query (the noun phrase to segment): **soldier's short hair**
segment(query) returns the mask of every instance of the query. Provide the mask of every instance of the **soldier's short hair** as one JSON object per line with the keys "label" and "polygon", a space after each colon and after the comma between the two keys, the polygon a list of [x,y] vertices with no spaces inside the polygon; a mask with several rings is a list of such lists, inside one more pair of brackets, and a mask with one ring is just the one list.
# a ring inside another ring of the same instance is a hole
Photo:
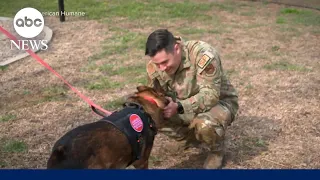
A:
{"label": "soldier's short hair", "polygon": [[145,55],[147,55],[151,57],[155,56],[158,52],[164,49],[168,53],[172,53],[174,49],[175,39],[172,33],[170,32],[166,29],[158,29],[156,30],[150,34],[147,40],[146,45]]}

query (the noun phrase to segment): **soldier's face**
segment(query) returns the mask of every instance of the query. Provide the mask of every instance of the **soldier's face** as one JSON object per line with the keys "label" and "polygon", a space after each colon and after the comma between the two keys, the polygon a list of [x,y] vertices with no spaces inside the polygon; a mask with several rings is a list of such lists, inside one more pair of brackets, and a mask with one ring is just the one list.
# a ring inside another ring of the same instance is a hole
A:
{"label": "soldier's face", "polygon": [[164,48],[162,51],[160,51],[151,59],[154,64],[156,64],[159,70],[164,71],[169,75],[173,75],[177,70],[179,67],[181,60],[181,52],[180,47],[177,43],[174,47],[174,49],[173,53],[167,53]]}

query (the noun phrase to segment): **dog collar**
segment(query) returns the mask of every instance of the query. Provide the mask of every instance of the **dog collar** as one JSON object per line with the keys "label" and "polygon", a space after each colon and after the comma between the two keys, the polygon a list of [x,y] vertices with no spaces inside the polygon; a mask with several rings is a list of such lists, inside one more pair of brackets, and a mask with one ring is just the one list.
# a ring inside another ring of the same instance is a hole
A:
{"label": "dog collar", "polygon": [[[148,117],[148,124],[150,129],[152,130],[154,136],[155,135],[156,135],[158,130],[157,129],[156,125],[154,121],[148,113],[146,113],[142,106],[138,103],[132,102],[128,102],[123,105],[126,107],[136,108],[138,109],[146,116]],[[150,99],[156,104],[156,103],[151,97]]]}
{"label": "dog collar", "polygon": [[147,96],[143,98],[156,105],[157,105],[156,101],[152,98]]}

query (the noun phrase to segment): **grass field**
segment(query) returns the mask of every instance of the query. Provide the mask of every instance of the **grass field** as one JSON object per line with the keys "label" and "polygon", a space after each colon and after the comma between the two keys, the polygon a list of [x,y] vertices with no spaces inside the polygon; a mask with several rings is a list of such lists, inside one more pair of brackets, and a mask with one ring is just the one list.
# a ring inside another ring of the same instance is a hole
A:
{"label": "grass field", "polygon": [[[137,85],[146,83],[145,70],[144,44],[149,33],[158,28],[166,28],[187,40],[195,39],[209,42],[220,52],[224,69],[239,93],[240,110],[237,118],[227,132],[227,160],[224,168],[313,168],[320,168],[320,84],[320,11],[261,2],[229,0],[207,1],[142,0],[134,1],[125,0],[119,1],[65,0],[65,10],[72,12],[86,12],[86,17],[66,17],[66,22],[60,23],[58,17],[45,17],[45,24],[53,30],[54,35],[47,51],[37,53],[77,89],[108,110],[114,110],[120,107],[126,95],[134,91]],[[78,97],[56,77],[29,56],[9,65],[0,67],[0,168],[44,168],[54,142],[67,131],[82,124],[95,121],[100,118],[93,114],[87,104]],[[152,168],[200,168],[205,157],[199,150],[194,148],[184,151],[178,151],[179,144],[160,133],[157,137],[150,161]],[[20,0],[1,0],[0,5],[0,16],[13,17],[18,10],[27,6],[36,8],[42,12],[58,10],[57,1],[33,0],[26,1]]]}

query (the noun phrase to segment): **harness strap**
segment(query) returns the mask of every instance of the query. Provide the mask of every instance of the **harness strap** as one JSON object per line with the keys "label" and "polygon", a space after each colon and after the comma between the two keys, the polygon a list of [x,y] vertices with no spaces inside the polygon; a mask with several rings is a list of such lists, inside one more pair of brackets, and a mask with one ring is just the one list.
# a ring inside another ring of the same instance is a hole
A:
{"label": "harness strap", "polygon": [[[109,116],[102,119],[102,120],[107,122],[111,124],[121,131],[123,133],[124,133],[128,140],[132,148],[132,161],[127,166],[131,165],[134,161],[141,159],[142,148],[145,143],[152,138],[153,141],[156,134],[157,134],[155,124],[154,122],[148,114],[143,110],[142,106],[136,103],[127,103],[123,105],[126,107],[120,111],[115,112]],[[139,116],[142,121],[143,125],[143,128],[141,132],[139,132],[135,131],[130,123],[130,119],[129,121],[130,116],[135,115]]]}

